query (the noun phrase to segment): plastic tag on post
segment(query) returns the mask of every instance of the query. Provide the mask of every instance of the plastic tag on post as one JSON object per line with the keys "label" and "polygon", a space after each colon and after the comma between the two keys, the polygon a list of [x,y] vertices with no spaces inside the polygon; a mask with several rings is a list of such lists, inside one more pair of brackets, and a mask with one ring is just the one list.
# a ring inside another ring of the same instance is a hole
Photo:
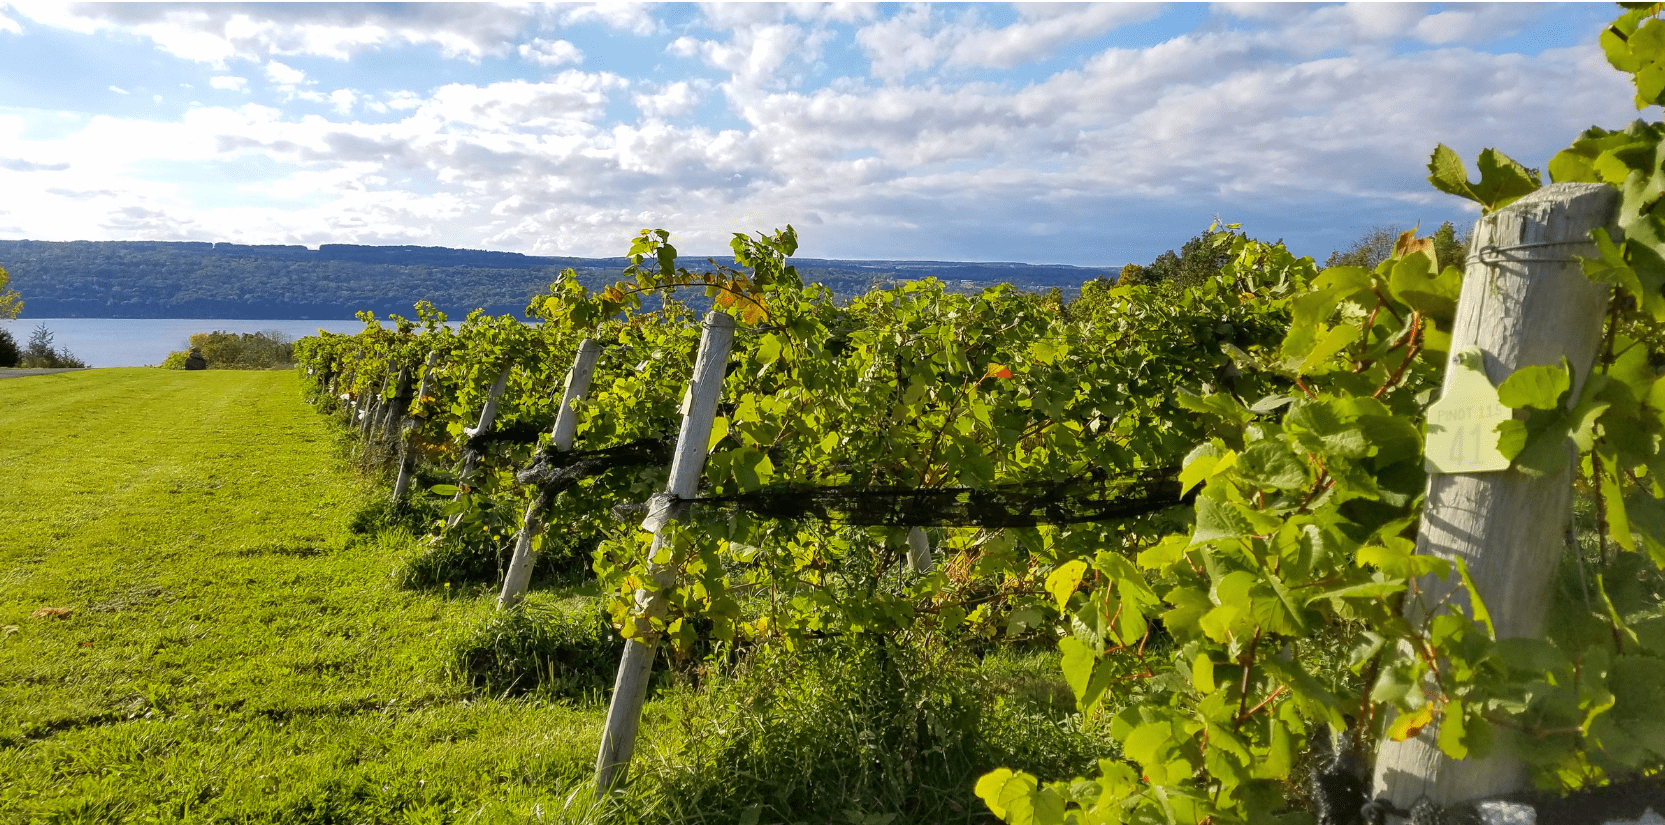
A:
{"label": "plastic tag on post", "polygon": [[1425,451],[1425,468],[1428,472],[1447,474],[1503,471],[1509,469],[1511,462],[1498,449],[1497,425],[1513,417],[1513,412],[1499,402],[1497,391],[1485,374],[1481,350],[1474,346],[1457,352],[1453,372],[1447,379],[1447,392],[1428,409]]}

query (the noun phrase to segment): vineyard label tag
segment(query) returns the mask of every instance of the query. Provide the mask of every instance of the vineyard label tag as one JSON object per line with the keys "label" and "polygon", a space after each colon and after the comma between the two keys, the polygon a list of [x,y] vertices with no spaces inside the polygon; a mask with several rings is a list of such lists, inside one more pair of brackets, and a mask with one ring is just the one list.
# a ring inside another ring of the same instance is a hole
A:
{"label": "vineyard label tag", "polygon": [[1509,469],[1511,462],[1498,449],[1497,425],[1513,416],[1512,410],[1500,403],[1497,391],[1484,372],[1481,349],[1470,346],[1458,352],[1447,382],[1447,391],[1428,409],[1425,451],[1425,468],[1428,472],[1449,474],[1499,471]]}

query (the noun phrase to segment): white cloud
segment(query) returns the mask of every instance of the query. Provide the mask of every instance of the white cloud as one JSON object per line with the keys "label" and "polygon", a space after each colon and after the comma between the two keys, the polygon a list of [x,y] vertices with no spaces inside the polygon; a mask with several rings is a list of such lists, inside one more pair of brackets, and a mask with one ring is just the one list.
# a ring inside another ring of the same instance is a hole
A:
{"label": "white cloud", "polygon": [[1018,4],[1016,8],[1025,21],[997,29],[976,29],[968,31],[955,45],[949,57],[951,63],[998,68],[1005,68],[1046,59],[1059,48],[1071,43],[1096,37],[1121,26],[1150,19],[1161,13],[1162,9],[1158,4],[1093,3],[1089,4]]}
{"label": "white cloud", "polygon": [[735,28],[727,41],[701,40],[686,36],[678,38],[666,48],[669,53],[682,57],[697,57],[710,66],[732,74],[732,83],[748,87],[766,86],[783,87],[802,82],[802,74],[788,74],[781,71],[791,64],[806,65],[818,59],[823,38],[807,35],[803,28],[790,24],[756,23]]}
{"label": "white cloud", "polygon": [[606,0],[601,2],[563,7],[558,16],[560,24],[568,27],[588,23],[598,23],[640,36],[652,34],[659,29],[659,23],[651,16],[649,5],[640,3],[623,3]]}
{"label": "white cloud", "polygon": [[1492,3],[1488,4],[1465,4],[1430,15],[1418,21],[1413,30],[1416,37],[1425,42],[1433,44],[1444,44],[1462,42],[1490,42],[1515,35],[1526,25],[1540,19],[1545,9],[1534,4]]}
{"label": "white cloud", "polygon": [[693,84],[686,81],[680,81],[667,85],[657,94],[635,94],[632,99],[636,106],[648,117],[672,117],[690,113],[703,101],[703,94],[695,88],[699,81]]}
{"label": "white cloud", "polygon": [[0,32],[9,32],[18,34],[22,34],[22,28],[16,21],[3,14],[0,14]]}
{"label": "white cloud", "polygon": [[294,68],[275,60],[271,60],[266,64],[265,71],[266,75],[273,83],[288,87],[296,87],[307,81],[304,71]]}
{"label": "white cloud", "polygon": [[957,11],[952,18],[939,17],[930,6],[915,6],[893,18],[867,26],[857,33],[857,39],[872,62],[874,76],[896,80],[910,73],[942,64],[991,68],[1006,68],[1047,59],[1064,45],[1094,38],[1121,26],[1154,18],[1163,10],[1159,4],[1092,3],[1088,4],[1016,4],[1021,21],[997,28],[983,24],[976,9]]}
{"label": "white cloud", "polygon": [[232,76],[215,76],[210,78],[210,86],[215,89],[230,91],[239,91],[246,92],[248,88],[247,78]]}
{"label": "white cloud", "polygon": [[354,91],[349,89],[336,89],[328,97],[330,103],[337,113],[343,115],[350,115],[358,97]]}
{"label": "white cloud", "polygon": [[130,91],[124,89],[114,85],[109,85],[106,90],[123,95],[131,95]]}
{"label": "white cloud", "polygon": [[517,48],[522,58],[544,66],[556,66],[583,63],[584,53],[567,40],[557,40],[551,41],[540,38],[521,45]]}
{"label": "white cloud", "polygon": [[873,24],[858,31],[856,38],[871,61],[873,74],[878,77],[899,79],[911,72],[931,67],[941,61],[949,47],[941,38],[929,35],[925,32],[932,25],[932,13],[927,6],[914,6],[889,20]]}
{"label": "white cloud", "polygon": [[406,44],[434,46],[445,56],[472,59],[505,53],[522,29],[534,21],[537,11],[530,6],[463,3],[433,4],[215,4],[186,6],[159,4],[97,3],[78,4],[34,3],[17,10],[38,23],[84,33],[116,28],[152,40],[163,50],[178,57],[219,66],[234,58],[260,61],[276,55],[311,55],[345,60],[357,54]]}

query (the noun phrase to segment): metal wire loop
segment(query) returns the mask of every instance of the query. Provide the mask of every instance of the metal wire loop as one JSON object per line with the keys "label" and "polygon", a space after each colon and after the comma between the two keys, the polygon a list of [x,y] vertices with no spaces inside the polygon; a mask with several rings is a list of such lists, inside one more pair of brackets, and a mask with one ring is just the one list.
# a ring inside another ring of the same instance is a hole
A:
{"label": "metal wire loop", "polygon": [[1580,257],[1558,258],[1545,258],[1521,256],[1514,256],[1507,254],[1518,250],[1539,248],[1589,245],[1589,241],[1540,242],[1519,244],[1503,247],[1489,245],[1482,247],[1468,259],[1490,266],[1508,261],[1521,262],[1554,262],[1575,263],[1585,259]]}

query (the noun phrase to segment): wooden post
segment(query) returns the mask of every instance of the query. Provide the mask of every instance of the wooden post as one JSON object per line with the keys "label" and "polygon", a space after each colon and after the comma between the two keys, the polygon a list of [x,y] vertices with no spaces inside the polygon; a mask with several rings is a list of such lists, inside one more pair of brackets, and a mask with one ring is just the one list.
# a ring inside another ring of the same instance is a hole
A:
{"label": "wooden post", "polygon": [[[400,501],[408,489],[415,465],[415,456],[410,446],[410,440],[415,428],[416,419],[409,416],[408,406],[398,411],[406,419],[406,428],[403,436],[401,448],[402,452],[401,461],[391,500],[395,503]],[[436,349],[428,354],[424,366],[416,399],[426,398],[429,392],[430,383],[439,353]]]}
{"label": "wooden post", "polygon": [[361,432],[361,442],[367,456],[372,437],[377,428],[380,413],[385,403],[389,388],[393,381],[393,376],[390,374],[385,377],[380,389],[370,401],[362,407],[361,420],[357,422]]}
{"label": "wooden post", "polygon": [[[678,500],[695,497],[704,465],[735,328],[733,318],[713,309],[706,317],[701,343],[685,400],[679,436],[665,496],[656,498],[646,524],[653,524],[653,553],[662,546],[662,523],[683,513],[687,507]],[[597,799],[624,782],[633,754],[641,710],[646,698],[649,678],[659,638],[652,631],[627,639],[610,704],[596,764]],[[643,591],[636,593],[639,611],[648,615],[664,610],[664,596]],[[675,585],[675,571],[651,564],[649,570],[661,592]]]}
{"label": "wooden post", "polygon": [[[494,422],[499,400],[505,389],[507,380],[512,369],[512,365],[505,365],[488,392],[488,396],[474,431],[475,436],[489,432]],[[464,478],[471,474],[478,461],[478,454],[470,452],[465,454],[463,465],[458,478]]]}
{"label": "wooden post", "polygon": [[[504,391],[513,365],[506,364],[488,392],[488,396],[474,432],[475,436],[489,432],[493,424],[499,400]],[[464,458],[458,476],[459,487],[473,472],[480,457],[478,453],[465,448]],[[453,527],[461,520],[461,514],[449,518],[448,526]],[[460,499],[462,492],[460,488],[453,500]]]}
{"label": "wooden post", "polygon": [[[552,430],[552,448],[563,452],[571,449],[576,432],[578,403],[587,394],[601,347],[594,339],[585,338],[579,344],[573,365],[567,375],[556,421]],[[538,556],[532,549],[532,543],[543,529],[540,516],[550,503],[548,495],[539,489],[526,510],[499,598],[498,607],[504,610],[514,607],[524,595]]]}
{"label": "wooden post", "polygon": [[409,408],[411,387],[411,367],[405,366],[400,369],[394,384],[394,395],[390,403],[385,406],[378,427],[380,439],[384,445],[394,440],[398,434],[398,426]]}
{"label": "wooden post", "polygon": [[[1614,232],[1618,191],[1599,184],[1555,184],[1481,219],[1475,227],[1452,338],[1452,354],[1472,345],[1482,350],[1485,371],[1494,387],[1521,366],[1558,365],[1564,355],[1573,368],[1572,398],[1576,398],[1593,364],[1601,338],[1609,290],[1586,279],[1575,256],[1596,254],[1588,232],[1599,226]],[[1531,477],[1515,470],[1430,475],[1418,539],[1418,553],[1465,561],[1499,638],[1541,637],[1571,505],[1572,451],[1565,466],[1548,477]],[[1407,810],[1424,795],[1441,806],[1523,790],[1528,781],[1521,761],[1497,752],[1483,759],[1452,760],[1437,748],[1438,723],[1404,742],[1381,742],[1375,769],[1373,794]],[[1418,582],[1419,598],[1407,599],[1406,616],[1418,624],[1449,595],[1450,604],[1468,608],[1468,596],[1455,573],[1446,581],[1430,577]],[[1446,390],[1457,372],[1454,356],[1447,364]]]}

